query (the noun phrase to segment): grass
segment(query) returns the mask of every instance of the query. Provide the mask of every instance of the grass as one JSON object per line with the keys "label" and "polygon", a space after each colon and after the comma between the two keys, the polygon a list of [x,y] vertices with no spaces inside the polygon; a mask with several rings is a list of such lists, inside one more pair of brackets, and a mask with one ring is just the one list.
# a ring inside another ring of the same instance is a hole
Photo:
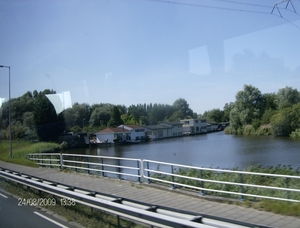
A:
{"label": "grass", "polygon": [[269,211],[275,213],[284,215],[300,217],[300,207],[299,203],[286,202],[282,201],[276,201],[266,200],[262,200],[259,204],[259,209],[266,211]]}
{"label": "grass", "polygon": [[0,160],[11,163],[23,165],[33,167],[37,167],[37,165],[33,162],[28,160],[27,157],[28,154],[33,153],[54,152],[59,150],[60,149],[59,144],[55,143],[48,143],[44,142],[34,143],[27,141],[20,141],[14,140],[12,143],[12,153],[13,157],[11,159],[10,154],[10,148],[9,141],[7,140],[4,140],[0,141]]}
{"label": "grass", "polygon": [[[199,187],[203,187],[207,189],[235,192],[242,192],[246,194],[261,195],[273,197],[294,199],[296,200],[300,200],[300,194],[296,192],[291,192],[252,187],[239,187],[239,183],[286,188],[300,189],[300,183],[298,179],[288,179],[275,177],[271,177],[252,175],[248,175],[232,174],[224,172],[216,172],[208,170],[204,170],[200,171],[196,169],[179,169],[175,171],[175,173],[182,176],[192,177],[206,179],[238,183],[233,185],[208,182],[202,182],[198,180],[189,179],[176,176],[174,182],[187,185]],[[247,207],[252,207],[260,210],[271,211],[271,212],[285,215],[300,216],[300,204],[286,201],[272,200],[268,200],[244,196],[243,199],[239,205],[243,205]],[[300,170],[298,169],[293,169],[288,166],[284,166],[268,167],[264,168],[260,166],[254,166],[246,169],[245,171],[251,172],[264,173],[279,174],[284,175],[299,176]],[[219,193],[206,190],[205,195],[223,197],[224,201],[228,200],[228,202],[239,199],[241,197],[234,194]],[[165,180],[172,181],[171,177],[166,175],[154,174],[153,177]],[[184,189],[189,189],[186,187],[181,187]],[[236,167],[235,170],[239,170]]]}

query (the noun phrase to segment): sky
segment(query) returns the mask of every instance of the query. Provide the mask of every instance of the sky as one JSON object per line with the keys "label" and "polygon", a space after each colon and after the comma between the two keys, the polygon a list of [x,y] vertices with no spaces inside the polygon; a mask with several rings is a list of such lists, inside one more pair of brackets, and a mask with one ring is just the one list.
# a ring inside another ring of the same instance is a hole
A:
{"label": "sky", "polygon": [[[120,104],[128,107],[133,104],[156,103],[172,105],[176,99],[184,98],[194,112],[201,114],[205,111],[217,108],[223,109],[225,103],[234,102],[236,93],[241,90],[246,83],[256,87],[263,93],[275,93],[281,88],[289,86],[300,90],[300,1],[256,0],[118,0],[0,0],[0,65],[10,66],[11,88],[11,97],[15,98],[21,96],[28,91],[52,89],[59,93],[70,91],[72,102],[93,104],[102,103]],[[9,73],[7,68],[0,68],[0,98],[8,98]]]}

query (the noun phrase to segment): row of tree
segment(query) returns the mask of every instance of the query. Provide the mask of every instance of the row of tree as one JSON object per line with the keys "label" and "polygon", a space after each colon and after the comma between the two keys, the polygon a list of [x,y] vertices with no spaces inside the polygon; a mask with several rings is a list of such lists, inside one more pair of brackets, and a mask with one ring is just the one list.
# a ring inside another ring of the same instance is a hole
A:
{"label": "row of tree", "polygon": [[[70,108],[57,115],[53,106],[45,95],[55,93],[55,91],[47,89],[41,92],[36,91],[28,92],[17,98],[11,99],[11,117],[13,138],[27,137],[33,139],[38,138],[43,141],[55,141],[60,134],[64,132],[71,131],[77,132],[82,131],[89,133],[99,131],[107,127],[113,127],[123,124],[152,125],[164,121],[175,121],[186,118],[204,118],[209,121],[216,122],[231,122],[227,132],[235,133],[254,134],[259,130],[264,134],[270,134],[271,132],[275,135],[285,136],[290,134],[300,128],[300,94],[297,89],[290,87],[279,89],[277,93],[268,93],[262,94],[259,89],[251,85],[245,85],[243,90],[237,92],[235,101],[230,103],[226,103],[223,109],[215,109],[203,112],[203,115],[198,115],[191,110],[186,100],[182,98],[177,99],[172,105],[162,104],[144,104],[132,105],[127,108],[123,105],[104,104],[104,103],[90,105],[85,103],[80,104],[76,103]],[[5,102],[2,107],[0,121],[0,137],[4,138],[8,138],[8,128],[9,124],[8,111],[8,102]]]}
{"label": "row of tree", "polygon": [[[116,105],[105,103],[91,105],[84,103],[83,104],[75,103],[72,108],[67,109],[57,115],[53,106],[45,95],[48,94],[55,94],[55,91],[47,89],[41,92],[34,91],[26,93],[20,97],[11,100],[11,117],[13,138],[25,137],[32,139],[38,138],[42,141],[55,141],[61,133],[71,131],[77,132],[82,131],[89,133],[99,131],[107,127],[114,127],[123,124],[151,125],[163,121],[173,121],[184,118],[196,118],[198,115],[191,110],[186,100],[181,98],[176,100],[173,105],[155,104],[144,104],[132,105],[128,108],[123,105]],[[0,124],[1,128],[0,136],[4,137],[8,137],[8,128],[9,124],[8,111],[8,102],[4,102],[2,109],[2,115]]]}
{"label": "row of tree", "polygon": [[298,90],[291,87],[280,88],[277,93],[268,93],[262,94],[259,89],[251,85],[245,85],[243,90],[237,93],[235,102],[233,102],[224,106],[224,110],[216,109],[205,112],[202,117],[217,122],[226,121],[230,121],[230,127],[227,132],[245,134],[273,134],[277,136],[287,136],[300,127],[300,94]]}

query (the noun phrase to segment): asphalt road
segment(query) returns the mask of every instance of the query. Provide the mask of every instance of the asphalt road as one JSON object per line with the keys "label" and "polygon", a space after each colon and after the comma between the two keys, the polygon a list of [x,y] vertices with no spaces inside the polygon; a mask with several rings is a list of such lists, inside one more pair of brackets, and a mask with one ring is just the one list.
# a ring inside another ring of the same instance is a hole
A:
{"label": "asphalt road", "polygon": [[71,227],[75,227],[72,225],[67,223],[67,222],[53,216],[53,215],[46,213],[38,208],[34,206],[27,205],[25,204],[30,204],[37,203],[36,199],[26,199],[16,198],[8,194],[1,189],[0,190],[0,227],[5,228],[13,228],[17,227],[28,228],[42,227],[44,228]]}

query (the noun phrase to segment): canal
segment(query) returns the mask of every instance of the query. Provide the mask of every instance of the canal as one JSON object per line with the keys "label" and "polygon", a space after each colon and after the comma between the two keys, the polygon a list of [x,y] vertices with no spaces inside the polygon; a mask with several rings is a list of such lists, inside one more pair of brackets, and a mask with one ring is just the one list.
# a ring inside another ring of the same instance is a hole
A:
{"label": "canal", "polygon": [[243,136],[227,135],[221,132],[214,133],[161,140],[131,145],[122,145],[107,147],[92,147],[90,151],[88,148],[78,149],[72,149],[67,153],[75,153],[96,155],[146,159],[202,167],[208,167],[226,169],[231,169],[236,167],[240,169],[253,165],[272,166],[282,165],[289,166],[296,168],[300,167],[300,140],[293,139],[286,137],[260,136]]}

